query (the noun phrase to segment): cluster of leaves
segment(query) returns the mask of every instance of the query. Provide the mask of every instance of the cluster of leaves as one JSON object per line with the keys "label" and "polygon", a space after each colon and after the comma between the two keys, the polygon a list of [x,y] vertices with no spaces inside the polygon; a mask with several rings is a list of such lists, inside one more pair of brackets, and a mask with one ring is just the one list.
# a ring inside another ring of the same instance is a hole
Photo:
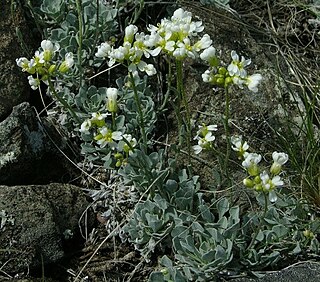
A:
{"label": "cluster of leaves", "polygon": [[[99,40],[106,40],[113,36],[117,27],[117,21],[115,20],[118,10],[115,8],[101,4],[100,1],[82,0],[81,3],[82,9],[80,17],[77,7],[77,0],[52,0],[43,0],[39,6],[32,9],[34,17],[45,26],[44,33],[44,37],[49,39],[54,42],[59,43],[62,48],[60,52],[64,53],[71,52],[75,54],[77,53],[80,39],[82,45],[81,64],[87,67],[94,65],[97,66],[101,61],[93,56],[97,44]],[[79,22],[81,16],[83,22],[81,31],[79,29]],[[78,38],[81,33],[82,38]]]}
{"label": "cluster of leaves", "polygon": [[[116,103],[118,110],[114,113],[114,125],[108,126],[115,132],[121,132],[121,134],[130,134],[130,136],[139,136],[139,130],[140,126],[139,119],[139,115],[135,101],[133,91],[130,87],[128,89],[126,81],[129,78],[124,79],[118,79],[117,82],[119,87],[118,96],[120,97]],[[116,166],[121,166],[128,156],[116,155],[119,150],[115,150],[115,144],[110,144],[113,146],[99,146],[93,139],[92,133],[82,133],[81,135],[83,142],[81,145],[82,149],[82,154],[86,156],[87,161],[102,165],[106,168],[113,168]],[[90,118],[91,113],[96,113],[100,115],[107,112],[107,105],[110,100],[107,97],[108,88],[104,87],[96,88],[95,86],[91,86],[88,88],[81,88],[78,95],[75,96],[75,102],[79,109],[83,111],[83,118]],[[152,99],[152,93],[147,85],[147,79],[138,81],[136,88],[141,103],[144,120],[144,124],[147,134],[151,134],[153,132],[156,121],[155,105]],[[109,124],[113,124],[111,113],[103,119],[103,123]],[[121,159],[117,164],[117,159],[119,160],[120,157]]]}
{"label": "cluster of leaves", "polygon": [[162,153],[153,153],[148,156],[139,151],[139,158],[143,159],[145,172],[141,173],[142,166],[137,161],[135,164],[129,163],[124,174],[133,181],[135,185],[151,195],[148,199],[137,204],[132,217],[124,228],[129,236],[129,240],[147,261],[151,259],[153,253],[164,254],[159,261],[160,270],[152,273],[149,281],[213,281],[217,275],[233,274],[238,275],[245,270],[257,275],[268,267],[277,267],[280,262],[285,266],[286,260],[304,259],[310,252],[319,253],[319,242],[315,235],[320,226],[320,221],[310,221],[310,211],[308,205],[291,196],[285,196],[278,193],[278,200],[271,203],[263,193],[256,193],[256,200],[257,206],[244,214],[240,214],[240,206],[232,205],[227,197],[215,197],[214,192],[209,197],[201,191],[198,177],[189,175],[186,170],[179,170],[175,168],[175,162],[172,160],[166,165]]}

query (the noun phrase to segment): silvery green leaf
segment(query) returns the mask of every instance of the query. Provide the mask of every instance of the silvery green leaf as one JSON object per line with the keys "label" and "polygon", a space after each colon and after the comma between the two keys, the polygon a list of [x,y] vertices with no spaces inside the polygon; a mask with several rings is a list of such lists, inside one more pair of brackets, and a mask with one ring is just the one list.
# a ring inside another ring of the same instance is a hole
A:
{"label": "silvery green leaf", "polygon": [[300,243],[298,241],[296,245],[297,246],[293,249],[292,253],[294,254],[298,254],[301,253],[302,249],[301,251]]}
{"label": "silvery green leaf", "polygon": [[269,192],[269,200],[271,203],[275,203],[276,202],[278,198],[276,192],[273,190]]}
{"label": "silvery green leaf", "polygon": [[282,225],[275,225],[277,226],[273,226],[272,231],[276,234],[278,238],[283,237],[287,234],[288,234],[289,229],[286,226]]}
{"label": "silvery green leaf", "polygon": [[164,276],[162,272],[158,271],[156,272],[152,272],[150,276],[148,281],[151,282],[165,282],[166,280],[165,281]]}
{"label": "silvery green leaf", "polygon": [[229,212],[229,203],[228,199],[224,198],[221,198],[217,203],[217,210],[218,208],[219,218],[221,218],[228,210]]}

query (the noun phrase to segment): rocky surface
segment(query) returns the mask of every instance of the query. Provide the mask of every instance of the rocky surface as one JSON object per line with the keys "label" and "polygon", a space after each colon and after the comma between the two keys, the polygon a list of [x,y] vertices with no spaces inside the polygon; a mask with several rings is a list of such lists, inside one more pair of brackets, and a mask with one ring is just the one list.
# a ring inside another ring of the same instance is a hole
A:
{"label": "rocky surface", "polygon": [[50,184],[48,185],[12,186],[0,186],[0,263],[1,271],[8,274],[13,273],[27,272],[28,269],[39,268],[43,265],[55,262],[63,258],[65,254],[65,250],[64,245],[74,238],[79,238],[79,221],[83,228],[85,224],[92,225],[92,219],[85,223],[83,215],[89,205],[81,189],[73,185],[61,184]]}
{"label": "rocky surface", "polygon": [[9,0],[3,0],[0,4],[0,14],[1,18],[0,23],[0,70],[1,68],[0,77],[0,121],[4,119],[11,112],[12,107],[24,101],[27,101],[29,97],[30,89],[25,75],[16,64],[16,58],[22,57],[24,54],[16,35],[17,31],[23,34],[23,39],[28,41],[32,38],[22,11],[18,6],[12,10],[13,1]]}
{"label": "rocky surface", "polygon": [[0,123],[0,183],[5,185],[34,184],[45,184],[53,181],[62,182],[63,177],[68,173],[68,161],[59,151],[56,146],[60,149],[64,149],[65,145],[60,135],[43,120],[38,119],[34,110],[29,104],[25,102],[13,108],[12,113],[5,120]]}
{"label": "rocky surface", "polygon": [[236,282],[252,282],[256,281],[263,282],[302,282],[300,281],[316,282],[320,281],[320,265],[318,262],[314,262],[303,262],[288,267],[280,271],[276,271],[268,274],[259,279],[243,278],[233,279],[229,281]]}

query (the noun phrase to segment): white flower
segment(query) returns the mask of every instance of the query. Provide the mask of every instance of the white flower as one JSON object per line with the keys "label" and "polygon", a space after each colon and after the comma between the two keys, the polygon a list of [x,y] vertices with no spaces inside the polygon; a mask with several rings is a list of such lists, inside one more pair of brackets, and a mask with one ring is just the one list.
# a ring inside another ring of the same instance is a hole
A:
{"label": "white flower", "polygon": [[199,125],[198,128],[198,130],[196,135],[194,139],[195,140],[200,138],[198,137],[202,138],[206,138],[204,137],[207,136],[208,133],[212,134],[213,131],[217,131],[217,125],[207,125],[209,126],[203,125]]}
{"label": "white flower", "polygon": [[275,152],[272,153],[272,155],[273,161],[281,165],[284,165],[288,160],[289,159],[287,154],[285,153],[279,153],[275,151]]}
{"label": "white flower", "polygon": [[205,61],[209,63],[210,66],[216,66],[217,64],[216,49],[212,46],[211,46],[207,48],[200,54],[200,58]]}
{"label": "white flower", "polygon": [[280,186],[284,185],[284,183],[281,179],[280,176],[276,175],[278,176],[274,176],[271,181],[273,182],[271,183],[275,186]]}
{"label": "white flower", "polygon": [[23,69],[21,70],[23,71],[28,71],[29,67],[29,60],[27,58],[23,57],[16,59],[16,64]]}
{"label": "white flower", "polygon": [[243,83],[244,85],[246,81],[238,76],[233,76],[232,78],[232,82],[236,85],[241,89],[243,89]]}
{"label": "white flower", "polygon": [[260,154],[254,153],[249,153],[245,152],[243,155],[245,159],[244,160],[242,163],[242,166],[246,169],[250,176],[256,176],[259,174],[260,170],[258,166],[258,163],[261,161],[262,157]]}
{"label": "white flower", "polygon": [[185,11],[181,8],[178,8],[173,14],[173,16],[171,18],[172,22],[178,22],[183,21],[185,23],[190,23],[192,19],[192,13],[187,11]]}
{"label": "white flower", "polygon": [[44,51],[48,51],[55,52],[59,50],[60,46],[58,43],[54,43],[54,44],[49,40],[44,40],[41,42],[41,46]]}
{"label": "white flower", "polygon": [[113,130],[106,128],[108,127],[103,127],[99,130],[99,134],[97,134],[94,138],[97,142],[98,146],[99,144],[101,148],[103,148],[107,145],[108,145],[112,148],[114,148],[116,147],[116,143],[113,141],[118,141],[122,139],[122,132],[120,131],[111,131]]}
{"label": "white flower", "polygon": [[203,147],[202,146],[198,144],[199,145],[196,145],[192,146],[195,154],[199,154],[203,149]]}
{"label": "white flower", "polygon": [[52,57],[54,53],[55,52],[59,50],[60,46],[58,43],[54,43],[54,44],[49,40],[43,40],[41,43],[41,48],[42,48],[44,52],[43,53],[43,58],[45,61],[49,61]]}
{"label": "white flower", "polygon": [[212,40],[211,40],[209,35],[207,34],[205,34],[199,41],[194,44],[193,49],[197,52],[198,52],[203,49],[209,48],[212,43]]}
{"label": "white flower", "polygon": [[85,134],[89,134],[91,126],[91,121],[92,120],[88,119],[86,120],[82,123],[80,128],[79,131]]}
{"label": "white flower", "polygon": [[106,94],[107,92],[107,98],[111,100],[117,100],[118,90],[119,89],[113,88],[107,88]]}
{"label": "white flower", "polygon": [[151,34],[145,35],[144,40],[144,44],[148,47],[154,47],[158,45],[158,44],[162,39],[162,37],[156,32],[151,32]]}
{"label": "white flower", "polygon": [[260,74],[255,74],[251,75],[246,78],[246,82],[245,83],[248,87],[249,90],[253,92],[257,92],[258,90],[257,85],[258,87],[258,85],[262,79],[262,75]]}
{"label": "white flower", "polygon": [[34,90],[38,89],[38,88],[40,85],[40,80],[38,79],[33,78],[33,76],[29,75],[31,76],[26,77],[28,78],[28,81],[32,89]]}
{"label": "white flower", "polygon": [[198,142],[198,144],[193,146],[193,149],[195,154],[199,154],[204,148],[208,143],[209,142],[205,142],[207,141],[203,139],[199,139]]}
{"label": "white flower", "polygon": [[203,81],[207,83],[211,83],[213,80],[213,76],[210,70],[206,70],[202,75],[202,77]]}
{"label": "white flower", "polygon": [[275,151],[272,155],[273,161],[274,161],[270,169],[270,172],[274,175],[276,175],[280,173],[282,169],[282,165],[284,165],[288,160],[289,159],[287,154],[285,153],[279,153]]}
{"label": "white flower", "polygon": [[271,179],[266,171],[264,171],[260,174],[260,178],[262,182],[262,187],[263,191],[268,192],[272,191],[275,187],[281,186],[285,183],[281,180],[280,176],[275,176]]}
{"label": "white flower", "polygon": [[142,72],[146,72],[148,76],[150,76],[155,75],[157,71],[156,70],[153,64],[146,64],[145,62],[141,61],[140,61],[138,65],[138,67]]}
{"label": "white flower", "polygon": [[138,31],[138,27],[134,25],[130,25],[125,28],[125,33],[124,42],[127,42],[132,43],[134,38],[135,33]]}
{"label": "white flower", "polygon": [[117,103],[118,90],[115,88],[107,88],[107,97],[108,99],[107,104],[107,108],[109,112],[113,113],[117,112],[118,108]]}
{"label": "white flower", "polygon": [[182,46],[174,50],[172,55],[177,59],[180,60],[184,59],[187,55],[187,51],[184,45],[182,45]]}
{"label": "white flower", "polygon": [[202,22],[200,21],[196,21],[198,22],[191,22],[190,24],[189,31],[189,35],[192,36],[198,36],[196,35],[204,30],[204,26],[202,26]]}
{"label": "white flower", "polygon": [[29,68],[35,67],[37,64],[38,63],[43,64],[46,62],[44,61],[49,61],[51,57],[50,58],[47,56],[52,56],[49,54],[50,55],[46,54],[46,57],[47,55],[46,59],[44,58],[45,52],[42,52],[36,51],[33,59],[30,60],[29,64]]}
{"label": "white flower", "polygon": [[109,56],[110,60],[108,64],[110,68],[116,61],[117,61],[121,63],[126,59],[128,59],[130,55],[131,48],[131,44],[129,42],[125,42],[123,45],[116,49],[111,50],[109,54]]}
{"label": "white flower", "polygon": [[243,136],[232,136],[231,139],[231,143],[235,146],[232,146],[232,148],[235,152],[236,150],[240,156],[240,157],[244,156],[244,154],[249,148],[249,146],[247,142],[243,142],[242,137]]}
{"label": "white flower", "polygon": [[208,132],[205,136],[206,137],[200,138],[199,136],[198,141],[198,145],[194,145],[193,147],[194,151],[195,154],[199,154],[203,149],[207,150],[211,148],[212,144],[212,143],[215,139],[215,136],[212,135],[212,132]]}
{"label": "white flower", "polygon": [[102,114],[98,112],[93,113],[90,115],[92,115],[91,122],[94,122],[103,120],[109,115],[107,114]]}
{"label": "white flower", "polygon": [[193,147],[195,154],[199,154],[204,148],[206,150],[211,148],[212,144],[212,143],[215,139],[215,137],[212,133],[217,130],[217,125],[207,125],[209,126],[204,125],[202,126],[198,126],[199,128],[198,132],[197,130],[197,134],[194,139],[194,140],[198,140],[198,144],[193,146]]}
{"label": "white flower", "polygon": [[74,64],[73,53],[70,52],[65,54],[65,59],[62,63],[59,68],[59,71],[63,73],[67,72]]}
{"label": "white flower", "polygon": [[252,165],[254,164],[258,164],[261,161],[262,157],[260,154],[254,153],[249,153],[245,155],[245,159],[242,163],[242,166],[246,168],[248,168]]}
{"label": "white flower", "polygon": [[98,49],[96,53],[95,54],[96,57],[104,58],[108,57],[109,53],[111,52],[112,48],[110,44],[106,42],[102,43],[99,47],[98,45]]}
{"label": "white flower", "polygon": [[[124,151],[126,153],[132,154],[133,152],[131,148],[135,148],[137,144],[137,142],[136,138],[133,138],[131,134],[123,134],[122,137],[123,137],[121,141],[119,142],[118,146],[118,150],[120,151]],[[127,144],[128,142],[130,145],[130,146]]]}
{"label": "white flower", "polygon": [[102,114],[100,112],[96,112],[91,114],[93,116],[90,118],[91,126],[94,125],[98,127],[103,127],[105,124],[105,119],[109,114],[106,113]]}
{"label": "white flower", "polygon": [[231,52],[231,56],[233,60],[229,66],[228,67],[228,71],[231,76],[238,76],[242,78],[245,78],[247,75],[247,73],[245,69],[244,68],[249,65],[250,65],[251,61],[250,59],[246,60],[242,55],[241,60],[240,62],[239,57],[239,56],[234,50],[232,51]]}

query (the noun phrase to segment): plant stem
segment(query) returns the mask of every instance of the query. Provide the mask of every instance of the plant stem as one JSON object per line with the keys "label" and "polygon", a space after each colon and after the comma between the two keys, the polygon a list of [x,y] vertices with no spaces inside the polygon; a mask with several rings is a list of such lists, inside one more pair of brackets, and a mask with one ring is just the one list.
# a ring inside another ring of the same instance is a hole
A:
{"label": "plant stem", "polygon": [[230,131],[229,124],[230,106],[230,99],[229,94],[228,87],[225,87],[225,118],[224,123],[226,138],[226,152],[224,164],[224,171],[226,176],[229,182],[230,179],[228,170],[228,166],[230,155],[231,146],[230,141]]}
{"label": "plant stem", "polygon": [[140,101],[137,89],[135,83],[134,78],[132,72],[129,72],[129,74],[131,81],[134,94],[134,97],[138,112],[140,119],[140,127],[141,133],[143,140],[143,150],[145,153],[147,146],[147,138],[145,130],[144,119],[143,111],[142,110]]}
{"label": "plant stem", "polygon": [[112,130],[116,130],[115,114],[113,111],[112,114]]}
{"label": "plant stem", "polygon": [[[178,101],[180,106],[182,100],[185,110],[186,115],[185,116],[186,131],[187,139],[187,148],[189,161],[190,163],[191,147],[190,141],[191,139],[191,122],[190,111],[185,91],[183,83],[183,65],[181,60],[177,60],[176,62],[177,72],[177,87],[179,99]],[[180,107],[177,109],[180,110]]]}
{"label": "plant stem", "polygon": [[82,9],[82,5],[81,0],[76,0],[76,4],[78,16],[78,30],[79,28],[78,35],[78,53],[77,51],[78,62],[79,78],[79,84],[81,88],[82,82],[82,50],[83,32],[83,26]]}
{"label": "plant stem", "polygon": [[267,195],[264,191],[263,193],[264,197],[264,210],[259,222],[259,224],[254,233],[254,235],[249,245],[246,250],[250,250],[253,245],[261,228],[262,224],[263,221],[266,215],[268,208],[268,202]]}
{"label": "plant stem", "polygon": [[48,79],[49,87],[49,88],[51,92],[56,99],[57,100],[62,104],[65,109],[69,110],[71,114],[78,124],[82,123],[81,122],[79,118],[76,114],[74,110],[72,108],[66,101],[66,100],[59,96],[55,89],[53,84],[50,78]]}
{"label": "plant stem", "polygon": [[164,99],[161,106],[159,110],[161,112],[165,107],[167,103],[171,90],[172,74],[172,66],[170,58],[168,61],[168,73],[166,77],[167,89],[167,90],[165,94]]}

